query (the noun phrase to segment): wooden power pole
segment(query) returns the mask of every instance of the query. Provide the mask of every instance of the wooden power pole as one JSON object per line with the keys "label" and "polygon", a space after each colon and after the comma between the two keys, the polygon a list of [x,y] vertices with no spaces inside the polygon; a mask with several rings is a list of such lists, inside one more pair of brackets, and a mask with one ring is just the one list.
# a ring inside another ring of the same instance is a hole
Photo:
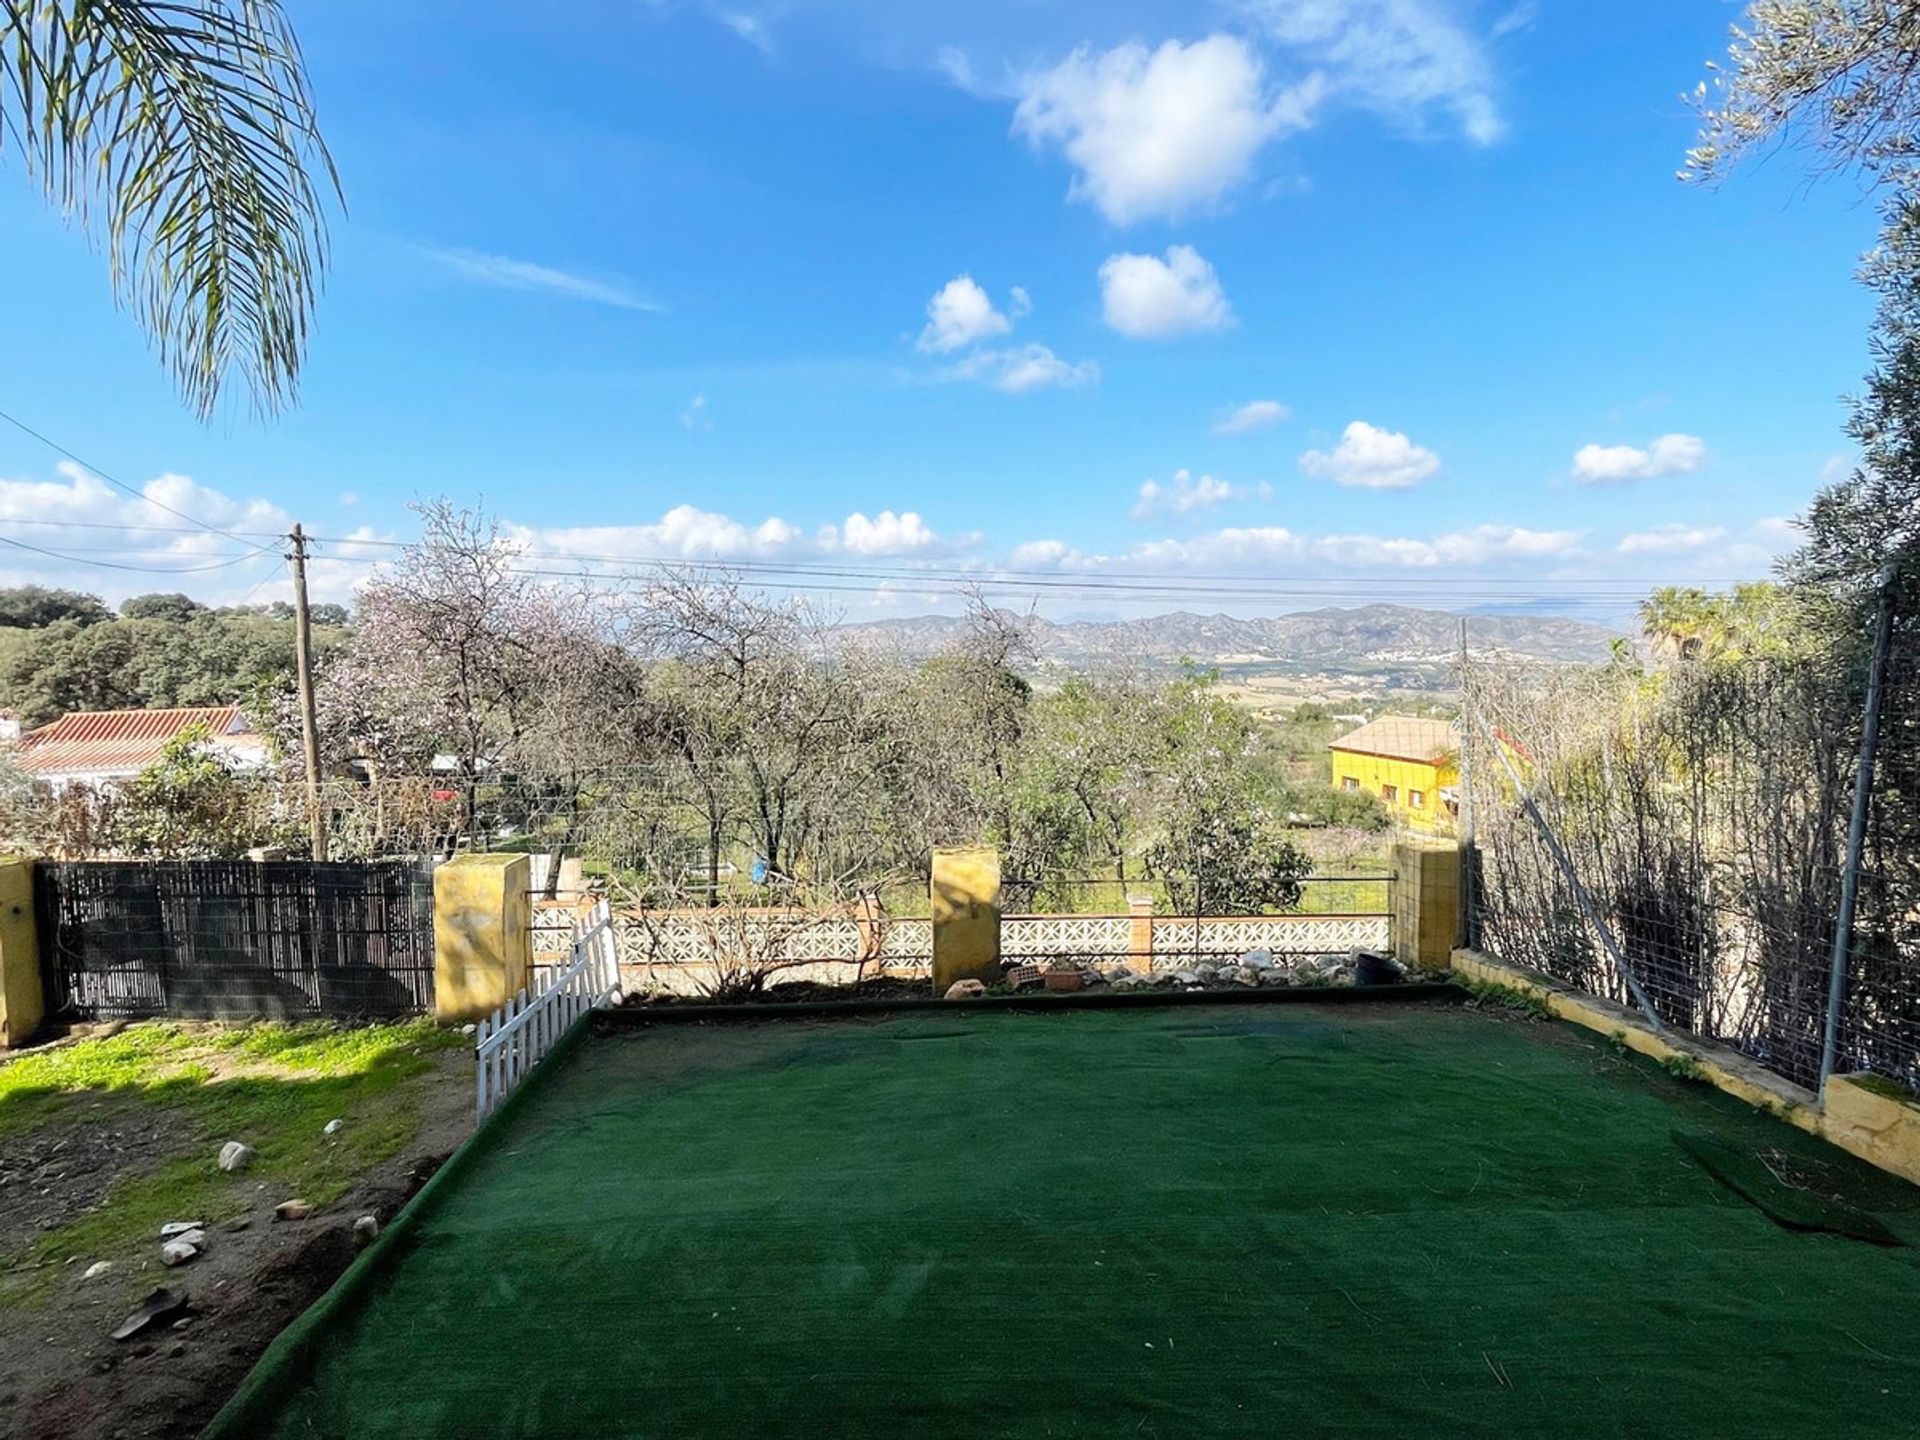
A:
{"label": "wooden power pole", "polygon": [[310,827],[311,858],[319,862],[326,858],[325,816],[321,804],[318,737],[313,672],[310,613],[306,573],[307,543],[302,526],[296,522],[289,536],[291,549],[287,557],[291,566],[294,594],[297,685],[300,705]]}

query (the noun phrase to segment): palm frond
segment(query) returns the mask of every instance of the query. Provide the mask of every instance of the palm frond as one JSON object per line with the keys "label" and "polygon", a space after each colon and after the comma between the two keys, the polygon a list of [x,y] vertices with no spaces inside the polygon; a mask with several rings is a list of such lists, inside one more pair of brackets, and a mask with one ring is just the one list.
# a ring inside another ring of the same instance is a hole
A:
{"label": "palm frond", "polygon": [[0,156],[15,150],[55,204],[105,239],[116,293],[132,310],[198,413],[211,415],[227,376],[239,373],[260,410],[275,411],[292,400],[327,253],[325,201],[339,195],[338,179],[318,131],[300,52],[279,0],[0,0]]}

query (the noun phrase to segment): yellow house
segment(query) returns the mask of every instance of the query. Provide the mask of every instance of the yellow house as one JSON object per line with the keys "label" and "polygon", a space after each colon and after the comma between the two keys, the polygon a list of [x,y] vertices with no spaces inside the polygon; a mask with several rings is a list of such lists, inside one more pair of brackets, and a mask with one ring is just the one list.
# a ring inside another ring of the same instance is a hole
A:
{"label": "yellow house", "polygon": [[1332,782],[1337,789],[1369,792],[1383,800],[1396,823],[1427,832],[1451,833],[1458,814],[1458,767],[1460,743],[1458,728],[1451,722],[1428,717],[1380,716],[1331,743]]}

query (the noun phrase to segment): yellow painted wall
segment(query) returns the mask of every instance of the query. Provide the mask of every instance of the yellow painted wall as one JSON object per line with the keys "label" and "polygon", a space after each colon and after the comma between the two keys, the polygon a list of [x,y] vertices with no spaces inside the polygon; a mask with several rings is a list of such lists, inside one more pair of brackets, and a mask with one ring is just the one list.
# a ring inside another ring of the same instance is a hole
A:
{"label": "yellow painted wall", "polygon": [[435,1003],[437,1018],[450,1024],[482,1019],[531,982],[532,974],[531,867],[525,854],[464,854],[439,866],[434,873]]}
{"label": "yellow painted wall", "polygon": [[[1456,823],[1439,795],[1442,788],[1458,785],[1458,766],[1453,760],[1438,764],[1344,751],[1337,748],[1332,750],[1332,783],[1336,789],[1346,788],[1348,778],[1357,782],[1357,788],[1384,800],[1384,787],[1391,785],[1397,790],[1396,799],[1385,802],[1397,823],[1419,830],[1451,833]],[[1422,792],[1424,805],[1416,810],[1409,797],[1415,788]]]}
{"label": "yellow painted wall", "polygon": [[1395,957],[1407,967],[1427,971],[1446,970],[1451,962],[1459,925],[1461,864],[1459,850],[1453,842],[1412,840],[1395,842],[1392,852],[1393,944]]}
{"label": "yellow painted wall", "polygon": [[0,1048],[20,1045],[29,1040],[44,1019],[43,995],[32,902],[31,883],[33,860],[23,857],[0,857]]}
{"label": "yellow painted wall", "polygon": [[933,855],[930,888],[932,935],[932,965],[935,995],[944,995],[948,987],[960,979],[976,979],[988,984],[1000,980],[1000,858],[997,850],[987,847],[936,850]]}

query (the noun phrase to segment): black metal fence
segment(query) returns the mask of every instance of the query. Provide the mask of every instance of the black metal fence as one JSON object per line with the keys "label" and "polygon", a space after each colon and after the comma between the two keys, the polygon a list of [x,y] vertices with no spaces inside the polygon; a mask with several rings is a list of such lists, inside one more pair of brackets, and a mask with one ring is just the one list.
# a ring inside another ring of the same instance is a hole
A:
{"label": "black metal fence", "polygon": [[35,906],[48,1010],[59,1018],[237,1017],[398,1016],[432,1009],[434,963],[431,871],[412,863],[321,863],[305,861],[41,862],[34,871]]}

